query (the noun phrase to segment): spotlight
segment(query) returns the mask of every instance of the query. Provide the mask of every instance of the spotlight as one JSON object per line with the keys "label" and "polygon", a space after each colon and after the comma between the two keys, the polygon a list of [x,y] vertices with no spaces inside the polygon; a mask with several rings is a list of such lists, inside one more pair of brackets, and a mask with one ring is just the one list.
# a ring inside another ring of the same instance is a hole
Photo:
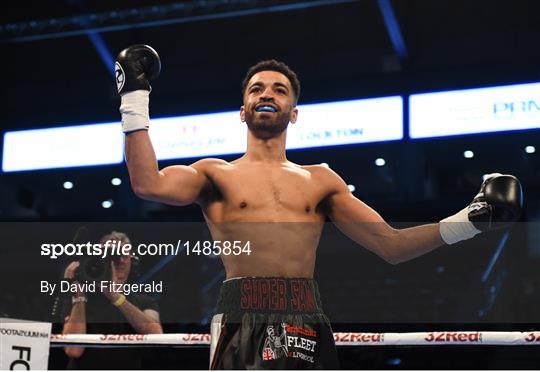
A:
{"label": "spotlight", "polygon": [[474,156],[474,152],[470,150],[466,150],[465,152],[464,150],[463,156],[468,159],[473,158]]}
{"label": "spotlight", "polygon": [[377,158],[375,161],[375,165],[381,167],[385,165],[386,163],[385,159],[381,158]]}
{"label": "spotlight", "polygon": [[350,184],[349,183],[348,187],[351,192],[354,192],[356,188],[355,187],[354,185]]}
{"label": "spotlight", "polygon": [[401,359],[396,357],[397,358],[391,358],[387,360],[387,365],[393,366],[397,366],[401,365],[402,361]]}
{"label": "spotlight", "polygon": [[525,148],[525,152],[528,154],[532,154],[535,153],[536,150],[534,146],[526,146]]}
{"label": "spotlight", "polygon": [[120,178],[112,178],[111,180],[111,184],[115,186],[117,186],[121,185],[122,181]]}
{"label": "spotlight", "polygon": [[112,199],[108,199],[108,200],[103,201],[101,205],[102,205],[103,208],[107,209],[112,207],[113,205],[113,201]]}
{"label": "spotlight", "polygon": [[66,190],[72,189],[74,185],[73,184],[72,182],[68,181],[64,182],[63,185],[64,189],[68,189]]}

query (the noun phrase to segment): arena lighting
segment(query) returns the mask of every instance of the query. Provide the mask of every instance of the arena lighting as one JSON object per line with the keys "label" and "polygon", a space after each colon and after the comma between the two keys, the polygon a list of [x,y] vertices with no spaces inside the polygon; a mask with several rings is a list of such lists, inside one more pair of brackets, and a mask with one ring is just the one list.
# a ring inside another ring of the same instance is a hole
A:
{"label": "arena lighting", "polygon": [[381,158],[377,158],[375,161],[375,165],[379,167],[381,167],[385,165],[386,163],[385,159]]}
{"label": "arena lighting", "polygon": [[108,209],[112,207],[114,203],[112,199],[108,199],[108,200],[103,201],[101,204],[102,207],[106,209]]}
{"label": "arena lighting", "polygon": [[445,267],[443,266],[437,266],[435,270],[437,273],[441,273],[440,274],[445,272]]}
{"label": "arena lighting", "polygon": [[470,150],[466,150],[465,152],[464,150],[463,156],[468,159],[470,159],[474,157],[474,152]]}
{"label": "arena lighting", "polygon": [[4,136],[2,166],[3,172],[73,167],[96,165],[117,164],[123,162],[123,134],[118,123],[104,123],[102,124],[81,125],[62,127],[6,132]]}
{"label": "arena lighting", "polygon": [[115,186],[117,186],[121,185],[122,181],[120,178],[116,178],[116,177],[111,179],[111,184]]}
{"label": "arena lighting", "polygon": [[439,137],[480,133],[540,129],[540,83],[529,83],[473,89],[414,94],[409,97],[409,136],[414,139]]}
{"label": "arena lighting", "polygon": [[[403,139],[403,101],[401,96],[385,97],[314,104],[300,105],[298,122],[288,127],[287,149],[298,149],[399,140]],[[117,164],[123,162],[123,136],[119,123],[105,123],[54,128],[8,132],[4,136],[2,170],[6,172],[94,165]],[[201,157],[244,153],[246,149],[246,125],[240,122],[239,114],[237,110],[226,112],[152,119],[149,132],[158,160]]]}
{"label": "arena lighting", "polygon": [[393,366],[397,366],[401,365],[401,359],[396,357],[397,358],[392,358],[387,360],[387,365]]}
{"label": "arena lighting", "polygon": [[68,189],[66,190],[72,189],[74,185],[73,184],[72,182],[68,181],[64,182],[63,185],[64,189]]}
{"label": "arena lighting", "polygon": [[[287,150],[300,149],[352,144],[399,140],[403,138],[402,98],[398,96],[389,97],[300,105],[297,123],[289,125],[287,136]],[[150,133],[158,159],[167,159],[197,157],[243,153],[247,145],[246,125],[240,122],[237,110],[223,113],[158,119],[152,121]]]}
{"label": "arena lighting", "polygon": [[354,192],[356,189],[354,185],[350,184],[349,183],[348,188],[351,192]]}
{"label": "arena lighting", "polygon": [[534,146],[530,146],[530,145],[525,147],[525,151],[527,154],[531,154],[535,153],[536,150]]}

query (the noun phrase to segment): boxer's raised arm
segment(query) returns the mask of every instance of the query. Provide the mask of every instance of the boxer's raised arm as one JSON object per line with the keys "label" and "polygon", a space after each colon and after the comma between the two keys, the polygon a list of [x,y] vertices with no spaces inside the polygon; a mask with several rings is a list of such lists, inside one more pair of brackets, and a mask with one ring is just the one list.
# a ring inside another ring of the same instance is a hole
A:
{"label": "boxer's raised arm", "polygon": [[131,182],[134,192],[142,198],[174,205],[186,205],[197,201],[205,187],[209,185],[209,181],[203,170],[205,161],[201,161],[189,166],[174,166],[159,170],[155,153],[148,134],[149,122],[149,96],[151,89],[149,81],[156,78],[159,74],[161,65],[159,57],[156,51],[147,45],[133,45],[120,52],[115,65],[117,89],[121,97],[120,112],[122,116],[122,130],[126,134],[125,147],[125,155]]}
{"label": "boxer's raised arm", "polygon": [[133,190],[141,198],[173,205],[186,205],[199,201],[204,191],[210,187],[210,182],[205,173],[206,166],[218,159],[203,159],[189,166],[179,165],[172,166],[159,170],[155,154],[147,131],[142,130],[127,134],[125,144],[126,160]]}

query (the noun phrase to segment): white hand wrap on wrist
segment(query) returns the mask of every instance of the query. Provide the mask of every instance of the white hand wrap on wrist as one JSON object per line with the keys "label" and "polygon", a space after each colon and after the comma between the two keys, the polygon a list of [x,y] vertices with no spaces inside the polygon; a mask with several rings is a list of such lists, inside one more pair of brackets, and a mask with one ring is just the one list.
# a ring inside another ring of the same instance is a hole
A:
{"label": "white hand wrap on wrist", "polygon": [[446,244],[453,244],[462,240],[470,239],[482,231],[476,229],[468,217],[468,206],[454,215],[441,220],[439,224],[439,229],[441,237]]}
{"label": "white hand wrap on wrist", "polygon": [[145,90],[138,90],[126,93],[121,96],[120,112],[122,115],[122,129],[124,133],[140,130],[148,130],[149,126],[149,91]]}

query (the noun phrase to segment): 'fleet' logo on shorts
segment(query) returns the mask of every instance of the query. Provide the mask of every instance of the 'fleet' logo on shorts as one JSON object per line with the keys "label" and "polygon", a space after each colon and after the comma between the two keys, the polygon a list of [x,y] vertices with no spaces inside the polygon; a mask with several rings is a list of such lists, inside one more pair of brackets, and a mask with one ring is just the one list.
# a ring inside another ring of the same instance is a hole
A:
{"label": "'fleet' logo on shorts", "polygon": [[[300,359],[313,364],[315,360],[315,350],[317,343],[316,338],[317,332],[313,330],[284,323],[279,326],[270,325],[266,327],[266,338],[265,338],[261,356],[263,361],[275,360],[283,357]],[[291,333],[296,335],[290,335]]]}
{"label": "'fleet' logo on shorts", "polygon": [[125,81],[125,74],[123,69],[121,65],[117,62],[115,62],[115,72],[117,88],[117,89],[119,93],[122,89],[124,85]]}
{"label": "'fleet' logo on shorts", "polygon": [[267,335],[263,345],[262,356],[262,360],[272,360],[287,356],[288,354],[287,342],[286,325],[284,322],[281,326],[281,332],[276,332],[275,326],[271,325],[267,326],[266,331]]}

